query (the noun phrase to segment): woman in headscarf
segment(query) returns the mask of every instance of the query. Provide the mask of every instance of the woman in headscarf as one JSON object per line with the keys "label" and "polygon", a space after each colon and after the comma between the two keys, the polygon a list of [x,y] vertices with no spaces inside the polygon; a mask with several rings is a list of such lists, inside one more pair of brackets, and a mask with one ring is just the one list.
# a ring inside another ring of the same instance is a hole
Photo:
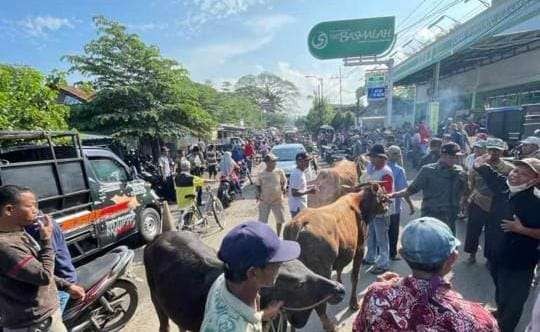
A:
{"label": "woman in headscarf", "polygon": [[242,196],[242,191],[240,186],[239,179],[236,172],[239,168],[238,164],[232,159],[232,154],[230,151],[226,151],[223,155],[219,165],[219,169],[222,177],[226,177],[230,179],[231,183],[236,191]]}

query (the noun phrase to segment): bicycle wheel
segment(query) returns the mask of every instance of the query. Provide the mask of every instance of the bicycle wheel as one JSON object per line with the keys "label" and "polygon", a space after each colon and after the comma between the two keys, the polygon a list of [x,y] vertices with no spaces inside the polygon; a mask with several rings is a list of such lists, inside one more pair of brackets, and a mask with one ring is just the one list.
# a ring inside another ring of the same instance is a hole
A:
{"label": "bicycle wheel", "polygon": [[224,208],[220,200],[216,199],[212,199],[212,205],[211,207],[213,215],[217,225],[223,230],[224,228],[224,220],[225,222],[224,213]]}

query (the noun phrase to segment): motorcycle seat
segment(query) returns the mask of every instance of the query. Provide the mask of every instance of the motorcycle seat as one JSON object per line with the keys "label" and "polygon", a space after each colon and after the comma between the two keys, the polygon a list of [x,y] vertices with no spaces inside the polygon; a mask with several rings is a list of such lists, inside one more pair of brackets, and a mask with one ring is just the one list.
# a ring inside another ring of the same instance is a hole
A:
{"label": "motorcycle seat", "polygon": [[86,290],[90,289],[93,286],[112,271],[115,266],[120,260],[122,258],[124,251],[128,248],[124,247],[119,247],[114,249],[110,252],[84,265],[77,268],[78,284]]}

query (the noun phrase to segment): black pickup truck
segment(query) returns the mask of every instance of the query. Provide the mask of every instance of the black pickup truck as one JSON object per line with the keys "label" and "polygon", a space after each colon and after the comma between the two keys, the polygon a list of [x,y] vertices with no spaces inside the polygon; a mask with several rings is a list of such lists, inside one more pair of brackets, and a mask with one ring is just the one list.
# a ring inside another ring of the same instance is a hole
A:
{"label": "black pickup truck", "polygon": [[64,232],[74,261],[82,259],[106,248],[129,236],[139,233],[143,239],[150,241],[161,232],[161,206],[158,196],[150,189],[150,185],[136,176],[120,158],[107,148],[97,147],[82,147],[77,132],[0,131],[0,185],[13,184],[30,188],[37,194],[40,210],[53,216]]}

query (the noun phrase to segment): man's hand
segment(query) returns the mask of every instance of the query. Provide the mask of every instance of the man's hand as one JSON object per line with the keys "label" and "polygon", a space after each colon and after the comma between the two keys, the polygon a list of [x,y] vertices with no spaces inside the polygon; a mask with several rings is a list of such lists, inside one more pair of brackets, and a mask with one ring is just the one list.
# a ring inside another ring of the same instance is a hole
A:
{"label": "man's hand", "polygon": [[475,159],[473,165],[474,168],[478,168],[488,163],[489,159],[491,158],[490,154],[487,154],[487,153]]}
{"label": "man's hand", "polygon": [[263,310],[262,320],[264,321],[268,321],[273,319],[279,314],[280,310],[284,303],[284,301],[272,301],[268,306],[268,307]]}
{"label": "man's hand", "polygon": [[503,224],[502,222],[501,228],[502,228],[504,232],[511,232],[515,233],[522,234],[525,228],[518,217],[514,214],[514,220],[502,220]]}
{"label": "man's hand", "polygon": [[44,215],[43,218],[43,222],[39,230],[40,234],[40,238],[43,240],[48,240],[51,238],[53,231],[53,224],[52,220],[49,215]]}
{"label": "man's hand", "polygon": [[378,276],[377,279],[378,282],[388,281],[397,278],[399,278],[399,276],[397,273],[391,272],[386,272],[381,275]]}
{"label": "man's hand", "polygon": [[71,297],[71,298],[76,299],[84,299],[85,295],[85,291],[81,286],[74,284],[73,284],[69,286],[68,290],[67,290]]}

